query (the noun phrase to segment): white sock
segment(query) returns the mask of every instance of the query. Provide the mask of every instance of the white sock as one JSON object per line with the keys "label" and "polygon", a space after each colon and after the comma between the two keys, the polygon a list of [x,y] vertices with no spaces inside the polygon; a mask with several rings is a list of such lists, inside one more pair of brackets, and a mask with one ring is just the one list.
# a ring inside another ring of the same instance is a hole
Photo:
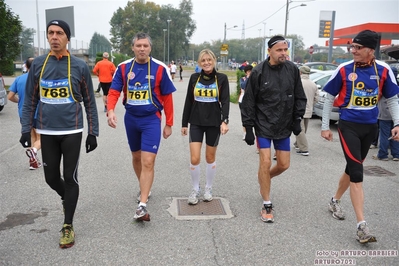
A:
{"label": "white sock", "polygon": [[36,155],[37,153],[37,148],[33,147],[32,146],[32,150],[33,150]]}
{"label": "white sock", "polygon": [[200,187],[199,188],[200,176],[200,165],[192,165],[190,162],[190,172],[192,181],[193,189],[197,191],[199,191]]}
{"label": "white sock", "polygon": [[213,182],[216,172],[216,162],[214,162],[210,164],[207,163],[206,170],[206,187],[211,188],[213,184]]}
{"label": "white sock", "polygon": [[363,221],[365,220],[361,221],[358,223],[357,224],[357,228],[359,228],[360,224],[365,223],[367,222]]}
{"label": "white sock", "polygon": [[269,200],[270,201],[263,201],[264,206],[265,205],[269,205],[273,203]]}
{"label": "white sock", "polygon": [[146,203],[141,202],[140,201],[139,206],[143,206],[146,207]]}

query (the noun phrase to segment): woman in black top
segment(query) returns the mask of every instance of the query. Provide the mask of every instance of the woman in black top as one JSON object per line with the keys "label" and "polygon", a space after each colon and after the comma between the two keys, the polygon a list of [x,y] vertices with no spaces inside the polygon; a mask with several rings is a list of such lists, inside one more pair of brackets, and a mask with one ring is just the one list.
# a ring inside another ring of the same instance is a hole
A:
{"label": "woman in black top", "polygon": [[[212,187],[213,181],[216,171],[216,164],[215,160],[217,147],[220,135],[228,133],[228,122],[230,97],[228,77],[225,74],[216,72],[216,57],[210,49],[205,49],[200,52],[198,59],[198,63],[203,70],[199,73],[195,73],[191,75],[188,86],[182,120],[182,127],[181,132],[183,136],[189,134],[190,148],[190,172],[192,179],[193,190],[188,199],[188,204],[194,205],[198,203],[200,191],[200,161],[203,136],[206,135],[206,183],[204,193],[204,201],[210,201],[213,199],[212,194]],[[190,122],[190,130],[187,129]]]}

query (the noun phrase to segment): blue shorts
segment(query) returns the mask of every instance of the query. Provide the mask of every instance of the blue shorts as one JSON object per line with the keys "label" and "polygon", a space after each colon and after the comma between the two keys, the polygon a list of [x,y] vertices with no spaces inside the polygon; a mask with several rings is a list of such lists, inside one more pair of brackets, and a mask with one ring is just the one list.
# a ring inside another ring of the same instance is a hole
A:
{"label": "blue shorts", "polygon": [[271,146],[271,141],[273,141],[273,145],[275,150],[288,151],[290,151],[290,138],[278,139],[271,139],[259,137],[257,137],[257,139],[258,145],[260,149],[265,148],[270,148]]}
{"label": "blue shorts", "polygon": [[138,151],[140,150],[148,152],[157,153],[159,148],[161,135],[161,121],[159,117],[155,114],[149,116],[141,117],[133,116],[125,112],[124,122],[129,145],[132,152]]}

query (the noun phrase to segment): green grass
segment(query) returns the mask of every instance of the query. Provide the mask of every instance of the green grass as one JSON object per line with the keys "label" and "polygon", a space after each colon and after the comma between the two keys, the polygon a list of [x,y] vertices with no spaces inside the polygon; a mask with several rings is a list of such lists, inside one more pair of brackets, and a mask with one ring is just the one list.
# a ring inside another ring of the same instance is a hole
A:
{"label": "green grass", "polygon": [[238,102],[238,97],[240,97],[236,94],[230,94],[230,102],[233,103],[237,104]]}

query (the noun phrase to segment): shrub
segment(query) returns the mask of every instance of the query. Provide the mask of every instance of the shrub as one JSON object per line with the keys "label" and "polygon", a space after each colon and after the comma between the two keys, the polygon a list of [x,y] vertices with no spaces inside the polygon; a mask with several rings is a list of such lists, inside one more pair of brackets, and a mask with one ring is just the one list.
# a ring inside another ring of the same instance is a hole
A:
{"label": "shrub", "polygon": [[13,60],[0,60],[0,73],[5,76],[10,76],[14,75],[14,65]]}

